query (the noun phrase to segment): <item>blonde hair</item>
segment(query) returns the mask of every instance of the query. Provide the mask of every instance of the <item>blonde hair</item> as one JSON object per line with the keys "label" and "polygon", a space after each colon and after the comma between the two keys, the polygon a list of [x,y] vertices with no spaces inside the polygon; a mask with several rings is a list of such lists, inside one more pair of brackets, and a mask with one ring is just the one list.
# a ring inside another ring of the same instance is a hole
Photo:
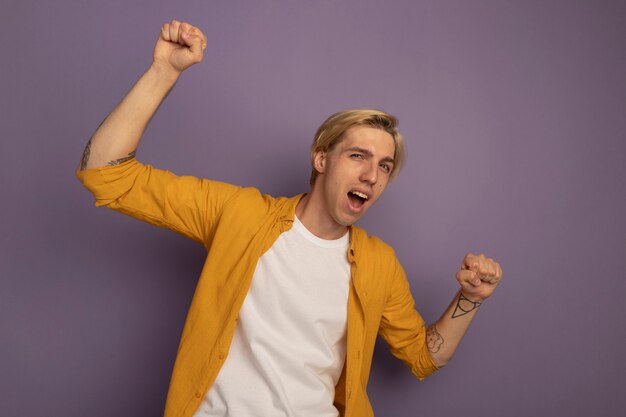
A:
{"label": "blonde hair", "polygon": [[[380,129],[388,133],[392,136],[395,147],[393,168],[390,174],[390,181],[395,179],[404,163],[406,155],[406,150],[403,137],[397,129],[398,121],[395,117],[383,111],[371,109],[353,109],[338,112],[330,116],[318,129],[315,135],[311,148],[311,155],[312,165],[316,153],[320,151],[325,152],[332,151],[335,146],[342,141],[345,133],[350,127],[362,125]],[[319,173],[313,167],[310,178],[310,183],[312,187]]]}

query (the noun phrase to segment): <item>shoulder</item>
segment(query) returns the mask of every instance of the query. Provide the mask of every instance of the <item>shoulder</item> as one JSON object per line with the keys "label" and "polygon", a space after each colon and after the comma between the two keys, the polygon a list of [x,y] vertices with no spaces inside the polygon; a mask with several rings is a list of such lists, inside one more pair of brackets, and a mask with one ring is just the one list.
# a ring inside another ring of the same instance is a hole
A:
{"label": "shoulder", "polygon": [[252,216],[261,216],[273,214],[277,217],[284,215],[294,211],[300,196],[286,197],[276,197],[266,194],[261,193],[257,188],[251,187],[239,187],[237,191],[230,198],[227,203],[227,208],[236,212],[241,215]]}
{"label": "shoulder", "polygon": [[352,238],[354,239],[355,249],[365,252],[369,255],[377,255],[385,257],[391,256],[395,258],[395,252],[393,248],[379,237],[373,235],[369,235],[364,229],[356,226],[352,226],[351,229]]}
{"label": "shoulder", "polygon": [[276,197],[266,194],[264,194],[256,188],[252,187],[236,187],[238,188],[237,192],[232,197],[240,202],[245,202],[255,206],[271,209],[275,207],[280,208],[289,205],[299,198],[299,196],[287,197]]}
{"label": "shoulder", "polygon": [[390,269],[396,269],[398,262],[394,249],[388,244],[380,238],[372,235],[368,235],[366,231],[359,227],[351,226],[351,237],[354,241],[350,248],[354,250],[353,254],[359,263],[363,263],[371,267]]}
{"label": "shoulder", "polygon": [[358,278],[364,288],[368,288],[368,293],[375,299],[382,303],[388,298],[396,284],[406,279],[406,275],[401,265],[396,256],[394,249],[380,238],[376,236],[369,236],[363,229],[353,226],[351,230],[353,241],[351,245],[352,255],[357,266],[357,272]]}

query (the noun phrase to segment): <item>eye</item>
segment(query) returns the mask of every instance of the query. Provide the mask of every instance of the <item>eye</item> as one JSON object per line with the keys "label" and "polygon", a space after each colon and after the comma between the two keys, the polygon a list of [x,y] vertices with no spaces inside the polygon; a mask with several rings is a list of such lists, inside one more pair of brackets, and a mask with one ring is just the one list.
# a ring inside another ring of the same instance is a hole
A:
{"label": "eye", "polygon": [[353,153],[355,154],[350,154],[350,158],[355,159],[364,159],[364,156],[363,155],[358,153]]}
{"label": "eye", "polygon": [[390,173],[391,171],[391,166],[389,164],[383,163],[379,165],[384,172],[386,173]]}

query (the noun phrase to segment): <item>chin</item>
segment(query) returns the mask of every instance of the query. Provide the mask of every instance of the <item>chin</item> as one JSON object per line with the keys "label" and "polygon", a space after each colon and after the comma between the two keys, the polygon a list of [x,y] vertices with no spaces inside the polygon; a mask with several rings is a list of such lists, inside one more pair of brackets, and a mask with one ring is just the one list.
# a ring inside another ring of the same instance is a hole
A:
{"label": "chin", "polygon": [[354,224],[361,218],[364,213],[362,213],[357,216],[341,219],[336,219],[336,222],[342,226],[348,227],[353,225]]}

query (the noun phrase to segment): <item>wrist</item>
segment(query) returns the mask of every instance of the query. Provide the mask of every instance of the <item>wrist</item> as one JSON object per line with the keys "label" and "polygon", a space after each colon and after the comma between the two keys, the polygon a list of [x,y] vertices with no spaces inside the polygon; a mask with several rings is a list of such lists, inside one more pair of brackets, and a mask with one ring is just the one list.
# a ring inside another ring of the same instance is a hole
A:
{"label": "wrist", "polygon": [[472,294],[468,295],[461,289],[457,294],[454,304],[454,308],[452,312],[451,318],[454,319],[458,317],[464,316],[474,312],[482,305],[482,297],[477,297]]}
{"label": "wrist", "polygon": [[468,292],[461,289],[459,292],[461,297],[462,296],[467,300],[473,303],[475,303],[479,305],[483,303],[486,299],[486,298],[478,296],[479,295],[468,293]]}
{"label": "wrist", "polygon": [[176,83],[181,74],[181,72],[174,69],[170,67],[169,68],[159,64],[153,62],[148,69],[147,73],[152,74],[159,82],[163,82],[172,85]]}

